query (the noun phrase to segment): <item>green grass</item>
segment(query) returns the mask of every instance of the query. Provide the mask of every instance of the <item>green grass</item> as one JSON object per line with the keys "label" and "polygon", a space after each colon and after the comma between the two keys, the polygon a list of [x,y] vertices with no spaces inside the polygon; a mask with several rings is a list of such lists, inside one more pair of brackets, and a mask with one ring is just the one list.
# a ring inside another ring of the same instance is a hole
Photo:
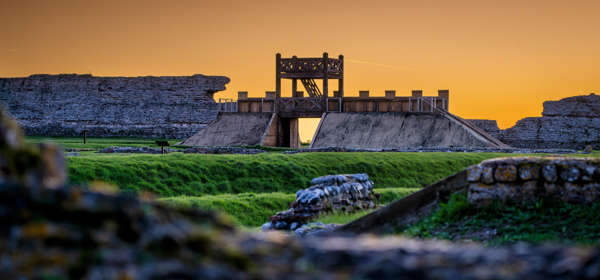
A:
{"label": "green grass", "polygon": [[464,194],[453,195],[449,202],[441,205],[438,210],[428,217],[399,232],[402,234],[414,237],[427,238],[435,238],[453,240],[471,240],[482,241],[490,245],[504,244],[522,241],[534,243],[555,242],[570,244],[600,245],[600,202],[587,205],[580,205],[542,199],[536,203],[503,205],[498,203],[479,209],[469,204]]}
{"label": "green grass", "polygon": [[[164,140],[162,139],[154,139],[132,138],[87,138],[87,143],[83,145],[83,137],[50,137],[32,136],[28,136],[26,140],[30,143],[40,143],[44,142],[49,143],[53,143],[62,146],[63,148],[80,149],[100,149],[108,147],[119,146],[135,147],[148,146],[157,148],[158,147],[155,143],[155,140]],[[174,145],[182,141],[178,140],[169,140],[170,145]]]}
{"label": "green grass", "polygon": [[94,154],[67,158],[69,178],[71,183],[80,184],[95,180],[101,180],[118,186],[125,192],[149,191],[159,196],[172,196],[181,195],[198,196],[207,194],[280,192],[291,193],[308,186],[312,178],[329,174],[354,173],[367,173],[378,188],[395,187],[422,187],[488,158],[503,156],[507,154],[483,153],[309,153],[291,154],[269,153],[254,155],[210,155],[173,153],[166,155],[98,155]]}
{"label": "green grass", "polygon": [[[230,194],[195,196],[178,196],[174,197],[160,198],[159,201],[178,207],[189,207],[207,210],[219,211],[227,214],[232,217],[236,224],[243,226],[254,227],[259,226],[268,221],[270,216],[274,215],[276,212],[286,210],[295,198],[295,194],[279,193],[244,193],[242,194]],[[380,204],[386,204],[419,190],[415,188],[391,188],[389,189],[375,189],[375,193],[382,193]],[[359,211],[359,212],[348,214],[339,213],[326,215],[318,218],[315,220],[331,223],[346,223],[370,212],[371,211]]]}
{"label": "green grass", "polygon": [[163,198],[158,200],[177,207],[190,207],[205,210],[211,210],[225,213],[232,217],[235,223],[239,225],[254,227],[259,226],[268,221],[270,216],[274,215],[275,213],[289,208],[289,204],[294,201],[296,195],[283,193],[262,193],[258,194],[250,193],[234,194],[208,195],[198,197],[186,196],[182,196]]}
{"label": "green grass", "polygon": [[355,220],[376,210],[377,209],[370,209],[366,210],[363,210],[351,213],[343,213],[339,212],[328,214],[321,216],[314,220],[327,224],[331,223],[336,224],[345,224]]}

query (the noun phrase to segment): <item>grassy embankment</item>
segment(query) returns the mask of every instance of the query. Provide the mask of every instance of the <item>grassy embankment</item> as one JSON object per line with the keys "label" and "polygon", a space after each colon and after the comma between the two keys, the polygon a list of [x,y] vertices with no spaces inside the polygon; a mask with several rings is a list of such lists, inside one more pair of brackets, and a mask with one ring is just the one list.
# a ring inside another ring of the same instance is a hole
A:
{"label": "grassy embankment", "polygon": [[398,233],[414,237],[446,239],[455,241],[464,240],[482,241],[490,245],[504,244],[522,241],[534,243],[555,242],[573,244],[600,245],[600,201],[587,205],[579,205],[543,199],[535,203],[502,205],[498,203],[479,209],[468,203],[465,194],[455,194],[448,203],[441,204],[436,212],[421,221],[402,230]]}
{"label": "grassy embankment", "polygon": [[294,193],[299,189],[308,187],[312,178],[328,174],[357,173],[368,173],[377,188],[421,187],[434,182],[485,159],[504,155],[489,153],[309,153],[293,154],[267,153],[255,155],[211,155],[174,153],[166,155],[88,155],[68,158],[69,177],[70,183],[83,184],[95,180],[101,180],[118,186],[122,191],[131,192],[147,191],[163,197],[180,195],[197,196],[210,194],[243,193],[268,193],[273,192]]}

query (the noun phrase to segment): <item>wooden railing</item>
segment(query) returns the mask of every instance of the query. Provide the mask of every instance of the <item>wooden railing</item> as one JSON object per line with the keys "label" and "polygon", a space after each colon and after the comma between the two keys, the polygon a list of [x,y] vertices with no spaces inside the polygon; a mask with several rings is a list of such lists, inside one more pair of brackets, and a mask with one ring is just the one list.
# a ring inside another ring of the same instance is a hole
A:
{"label": "wooden railing", "polygon": [[339,74],[343,73],[343,61],[338,59],[332,58],[327,58],[327,66],[328,67],[324,68],[324,58],[282,58],[280,62],[281,72],[288,73],[324,73],[324,69],[326,69],[328,73],[335,74]]}
{"label": "wooden railing", "polygon": [[219,111],[226,112],[276,112],[289,117],[308,117],[317,116],[322,113],[331,112],[404,112],[427,113],[440,113],[439,110],[446,111],[448,102],[446,98],[431,96],[423,97],[395,97],[391,98],[383,97],[331,97],[327,98],[311,97],[256,98],[248,98],[240,99],[236,102],[230,99],[219,99]]}
{"label": "wooden railing", "polygon": [[396,97],[392,98],[380,97],[344,97],[342,100],[342,111],[345,112],[415,112],[420,113],[431,112],[435,112],[436,108],[439,108],[447,109],[447,99],[438,97],[427,96],[425,97]]}

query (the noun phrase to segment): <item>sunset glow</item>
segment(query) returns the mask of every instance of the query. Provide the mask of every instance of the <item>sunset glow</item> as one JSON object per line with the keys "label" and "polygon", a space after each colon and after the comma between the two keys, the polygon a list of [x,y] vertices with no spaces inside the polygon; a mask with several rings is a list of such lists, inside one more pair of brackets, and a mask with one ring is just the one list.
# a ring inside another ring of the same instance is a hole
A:
{"label": "sunset glow", "polygon": [[[383,96],[386,89],[395,89],[398,95],[410,95],[410,89],[424,89],[424,95],[437,95],[437,89],[450,89],[450,111],[464,118],[496,119],[502,129],[511,126],[521,118],[540,115],[543,101],[600,91],[600,1],[311,1],[49,1],[23,1],[0,2],[0,77],[17,77],[40,73],[90,73],[96,76],[184,75],[199,74],[228,76],[231,80],[226,91],[215,94],[215,98],[236,98],[238,90],[248,90],[250,96],[262,96],[266,90],[274,90],[274,57],[278,51],[285,57],[293,56],[319,57],[325,50],[331,57],[345,56],[345,91],[347,96],[358,96],[358,90],[370,90],[372,96]],[[301,139],[309,141],[316,122],[302,120]],[[284,82],[283,95],[290,96],[289,84]]]}

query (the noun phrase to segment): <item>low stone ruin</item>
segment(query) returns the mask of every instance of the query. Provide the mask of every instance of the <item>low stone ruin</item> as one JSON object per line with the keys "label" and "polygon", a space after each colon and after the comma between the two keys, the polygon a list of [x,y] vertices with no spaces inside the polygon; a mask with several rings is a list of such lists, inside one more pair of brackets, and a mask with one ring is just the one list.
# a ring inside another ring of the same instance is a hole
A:
{"label": "low stone ruin", "polygon": [[280,230],[296,230],[312,219],[324,213],[337,211],[346,212],[351,212],[363,209],[368,209],[376,207],[377,196],[373,191],[374,184],[369,178],[367,174],[348,174],[346,175],[330,175],[319,177],[312,179],[310,187],[296,192],[296,199],[292,204],[290,209],[278,213],[270,218],[269,222],[265,223],[262,227],[263,230],[275,229]]}
{"label": "low stone ruin", "polygon": [[[265,151],[260,149],[239,147],[190,147],[192,148],[181,149],[177,149],[165,148],[165,153],[180,152],[184,153],[203,154],[253,154],[264,153]],[[161,154],[162,150],[158,148],[146,147],[108,147],[98,151],[98,153],[128,153],[151,154]]]}
{"label": "low stone ruin", "polygon": [[230,81],[228,77],[196,75],[188,76],[100,77],[89,75],[65,74],[53,75],[39,74],[20,78],[0,78],[0,102],[20,124],[28,135],[61,136],[78,136],[85,130],[88,136],[103,137],[118,137],[129,136],[158,138],[162,137],[182,139],[190,136],[215,119],[217,115],[217,105],[213,99],[214,92],[225,90],[225,85]]}
{"label": "low stone ruin", "polygon": [[490,159],[469,168],[467,172],[467,180],[469,181],[468,198],[471,203],[479,206],[488,205],[495,201],[515,201],[520,202],[535,201],[542,197],[549,197],[571,203],[589,203],[597,200],[600,193],[600,159],[594,158],[541,157],[540,157],[521,157],[517,158],[506,158]]}
{"label": "low stone ruin", "polygon": [[[129,153],[150,154],[161,154],[162,152],[163,151],[159,148],[145,147],[123,147],[113,146],[115,147],[110,147],[104,148],[96,152],[99,153]],[[169,148],[165,148],[165,153],[169,153],[178,151],[180,150],[171,149]]]}
{"label": "low stone ruin", "polygon": [[183,153],[209,154],[255,154],[267,152],[265,150],[253,148],[236,147],[226,146],[215,146],[213,147],[192,147],[184,149]]}
{"label": "low stone ruin", "polygon": [[325,147],[323,148],[305,148],[286,151],[283,153],[287,154],[291,154],[313,152],[456,152],[461,153],[465,152],[474,153],[517,153],[522,154],[524,153],[529,154],[540,153],[563,154],[578,153],[578,151],[574,149],[546,148],[544,149],[516,148],[500,148],[478,147],[422,147],[400,148],[358,148],[336,147]]}

